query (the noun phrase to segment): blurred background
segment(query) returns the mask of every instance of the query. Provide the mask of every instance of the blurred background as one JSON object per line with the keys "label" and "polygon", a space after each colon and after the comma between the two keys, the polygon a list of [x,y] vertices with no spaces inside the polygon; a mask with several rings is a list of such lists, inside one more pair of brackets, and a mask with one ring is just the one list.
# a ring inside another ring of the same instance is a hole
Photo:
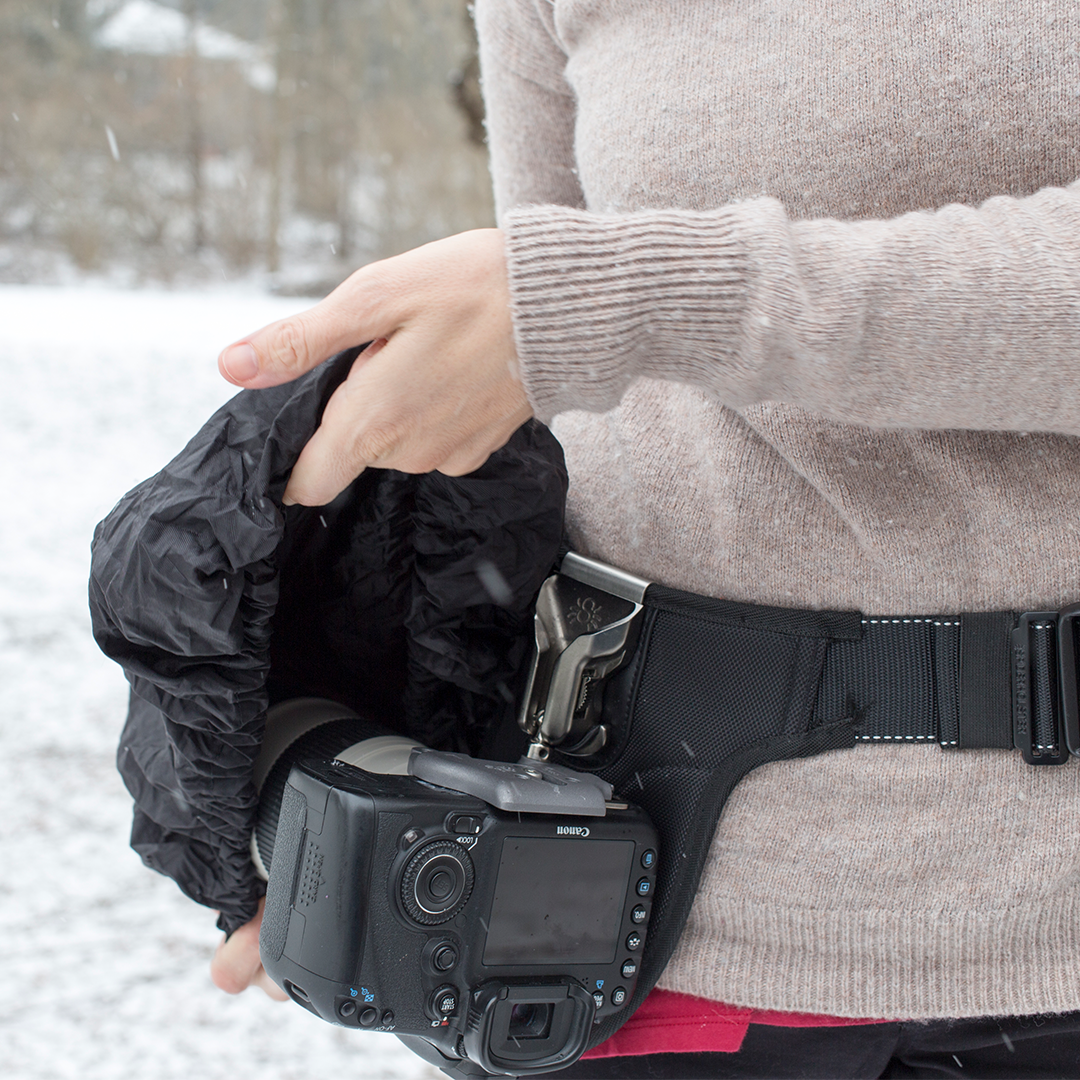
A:
{"label": "blurred background", "polygon": [[126,491],[165,464],[234,391],[216,374],[216,353],[235,338],[310,303],[363,263],[492,220],[472,25],[462,0],[0,0],[0,439],[5,501],[0,523],[0,961],[0,1064],[5,1080],[297,1080],[327,1076],[368,1080],[433,1080],[440,1075],[388,1035],[349,1032],[253,991],[231,999],[211,986],[207,966],[219,938],[213,913],[186,900],[172,882],[145,869],[127,845],[132,805],[113,764],[127,701],[127,683],[93,644],[85,599],[92,528]]}
{"label": "blurred background", "polygon": [[0,0],[0,282],[54,281],[91,273],[122,284],[254,278],[281,292],[320,295],[355,267],[441,236],[492,223],[474,33],[465,0]]}

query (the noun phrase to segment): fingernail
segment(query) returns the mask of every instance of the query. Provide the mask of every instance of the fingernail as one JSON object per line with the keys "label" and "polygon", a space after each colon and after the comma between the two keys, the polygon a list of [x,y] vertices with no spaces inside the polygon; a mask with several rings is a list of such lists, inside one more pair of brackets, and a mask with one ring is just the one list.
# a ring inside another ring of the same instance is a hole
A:
{"label": "fingernail", "polygon": [[245,382],[255,377],[259,370],[257,354],[249,343],[241,343],[225,349],[221,355],[220,362],[227,375],[236,382]]}
{"label": "fingernail", "polygon": [[366,357],[372,357],[384,348],[388,343],[388,339],[384,338],[377,338],[368,344],[360,355]]}

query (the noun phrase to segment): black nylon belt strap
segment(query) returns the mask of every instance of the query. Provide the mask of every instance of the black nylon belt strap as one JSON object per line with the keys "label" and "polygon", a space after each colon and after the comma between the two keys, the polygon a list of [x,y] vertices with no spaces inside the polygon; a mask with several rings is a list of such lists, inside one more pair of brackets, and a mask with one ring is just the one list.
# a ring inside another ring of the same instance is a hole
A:
{"label": "black nylon belt strap", "polygon": [[863,632],[860,641],[838,643],[829,650],[816,707],[822,719],[852,717],[858,721],[858,740],[870,742],[937,742],[945,748],[1012,747],[1010,633],[1019,616],[1013,613],[979,613],[948,617],[870,617],[862,620]]}
{"label": "black nylon belt strap", "polygon": [[1080,745],[1068,725],[1080,726],[1076,701],[1076,638],[1072,626],[1080,607],[1060,612],[962,614],[954,616],[864,617],[858,613],[789,610],[704,598],[653,584],[644,593],[645,616],[638,645],[629,663],[607,681],[602,716],[611,733],[605,749],[590,759],[552,753],[559,763],[596,772],[650,815],[661,836],[656,885],[638,983],[628,1009],[596,1025],[591,1046],[608,1039],[646,997],[669,960],[687,920],[719,817],[730,792],[746,773],[764,763],[858,745],[936,742],[946,749],[1019,747],[1032,764],[1060,764]]}
{"label": "black nylon belt strap", "polygon": [[960,682],[963,692],[960,703],[958,747],[1013,747],[1011,707],[1011,673],[1009,635],[1018,618],[1016,612],[999,613],[970,613],[961,617]]}
{"label": "black nylon belt strap", "polygon": [[857,740],[868,742],[937,742],[944,748],[1019,748],[1031,764],[1059,764],[1067,759],[1063,701],[1076,692],[1063,692],[1061,673],[1077,665],[1059,662],[1064,647],[1058,625],[1071,626],[1071,619],[1054,612],[988,612],[948,616],[863,618],[860,641],[834,643],[828,650],[815,710],[820,722],[850,717],[856,721]]}

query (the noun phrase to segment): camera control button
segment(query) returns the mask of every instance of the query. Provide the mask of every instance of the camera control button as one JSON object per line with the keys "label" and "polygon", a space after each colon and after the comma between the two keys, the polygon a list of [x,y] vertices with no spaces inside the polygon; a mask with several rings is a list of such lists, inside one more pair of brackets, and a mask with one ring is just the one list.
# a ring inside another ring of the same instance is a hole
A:
{"label": "camera control button", "polygon": [[356,1012],[357,1007],[355,1002],[351,1000],[347,1000],[340,1003],[338,1007],[338,1014],[343,1018],[347,1019],[352,1017]]}
{"label": "camera control button", "polygon": [[443,986],[434,991],[430,1000],[431,1013],[437,1017],[449,1016],[456,1011],[458,999],[458,993],[456,988],[452,986]]}
{"label": "camera control button", "polygon": [[644,906],[639,904],[634,907],[631,913],[631,919],[634,924],[639,925],[645,922],[647,918],[648,912]]}
{"label": "camera control button", "polygon": [[634,977],[637,972],[637,962],[631,959],[627,959],[621,966],[621,973],[623,978],[629,979]]}
{"label": "camera control button", "polygon": [[456,834],[475,835],[479,834],[482,828],[482,819],[476,816],[459,814],[451,817],[449,823],[449,828],[451,832]]}
{"label": "camera control button", "polygon": [[611,998],[611,1002],[613,1006],[620,1007],[625,1003],[627,996],[627,991],[622,987],[617,987],[612,991]]}
{"label": "camera control button", "polygon": [[445,1016],[453,1015],[458,1009],[458,988],[454,986],[441,986],[436,990],[432,991],[432,995],[428,1000],[428,1014],[437,1020],[441,1020]]}
{"label": "camera control button", "polygon": [[625,944],[630,951],[635,951],[640,948],[642,941],[641,935],[636,932],[632,932],[627,936]]}
{"label": "camera control button", "polygon": [[457,950],[451,944],[442,944],[436,948],[432,954],[432,965],[437,971],[444,972],[451,970],[456,965],[458,958]]}
{"label": "camera control button", "polygon": [[653,868],[656,860],[656,852],[652,849],[648,849],[642,853],[640,861],[642,868],[649,870]]}
{"label": "camera control button", "polygon": [[428,892],[436,901],[441,902],[452,895],[456,884],[455,875],[450,870],[438,869],[429,876],[426,884]]}
{"label": "camera control button", "polygon": [[381,1026],[388,1027],[392,1025],[394,1021],[394,1014],[392,1010],[387,1009],[383,1013],[380,1019]]}
{"label": "camera control button", "polygon": [[643,897],[651,895],[651,880],[647,878],[641,878],[636,885],[636,891],[638,895]]}
{"label": "camera control button", "polygon": [[362,1026],[369,1027],[375,1024],[378,1018],[378,1013],[376,1009],[372,1007],[368,1007],[361,1012],[359,1016],[359,1021]]}
{"label": "camera control button", "polygon": [[595,991],[592,995],[596,1008],[599,1009],[605,1004],[605,997],[603,993],[599,991]]}
{"label": "camera control button", "polygon": [[461,845],[448,839],[427,844],[415,851],[406,865],[401,881],[401,900],[407,914],[415,921],[423,925],[437,925],[449,921],[467,902],[471,893],[474,879],[473,865],[469,856]]}

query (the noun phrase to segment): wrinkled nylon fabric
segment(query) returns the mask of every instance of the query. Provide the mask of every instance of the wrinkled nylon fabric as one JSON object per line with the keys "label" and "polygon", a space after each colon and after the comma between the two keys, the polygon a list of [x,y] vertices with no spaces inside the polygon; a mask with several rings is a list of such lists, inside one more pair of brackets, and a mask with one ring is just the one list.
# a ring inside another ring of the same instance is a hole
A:
{"label": "wrinkled nylon fabric", "polygon": [[242,391],[214,415],[173,462],[125,496],[94,532],[89,602],[95,637],[103,651],[122,665],[132,689],[117,765],[135,802],[132,845],[147,865],[173,878],[188,897],[222,912],[218,924],[229,933],[254,916],[261,889],[248,856],[256,797],[251,777],[270,703],[299,695],[332,697],[432,746],[476,753],[511,710],[528,655],[533,599],[559,554],[567,480],[560,446],[543,425],[530,421],[477,472],[462,478],[368,469],[328,507],[283,507],[281,500],[290,470],[357,354],[353,348],[293,383],[263,391]]}

